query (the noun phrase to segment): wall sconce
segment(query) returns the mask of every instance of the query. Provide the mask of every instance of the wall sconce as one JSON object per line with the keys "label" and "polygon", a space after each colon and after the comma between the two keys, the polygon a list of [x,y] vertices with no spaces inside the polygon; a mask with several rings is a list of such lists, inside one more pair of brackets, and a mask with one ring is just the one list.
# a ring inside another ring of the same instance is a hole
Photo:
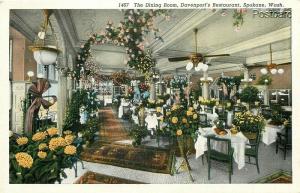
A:
{"label": "wall sconce", "polygon": [[34,72],[33,71],[29,71],[27,72],[28,80],[28,81],[32,81],[32,77],[34,76]]}

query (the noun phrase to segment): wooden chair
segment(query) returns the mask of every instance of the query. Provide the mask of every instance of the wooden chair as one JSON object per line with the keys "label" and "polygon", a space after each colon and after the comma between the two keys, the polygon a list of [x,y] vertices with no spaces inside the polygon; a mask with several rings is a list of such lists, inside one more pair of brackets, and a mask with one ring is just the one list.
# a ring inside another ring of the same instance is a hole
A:
{"label": "wooden chair", "polygon": [[213,108],[207,107],[203,110],[207,113],[213,114]]}
{"label": "wooden chair", "polygon": [[199,123],[200,127],[207,127],[208,125],[208,123],[207,114],[201,113],[199,115]]}
{"label": "wooden chair", "polygon": [[284,155],[284,160],[286,160],[286,156],[287,150],[291,150],[292,148],[292,131],[291,124],[287,124],[284,128],[284,133],[281,133],[277,132],[276,147],[276,154],[278,153],[278,149],[281,149],[283,151]]}
{"label": "wooden chair", "polygon": [[127,119],[127,120],[131,118],[131,113],[130,106],[123,106],[123,117],[121,118],[126,119]]}
{"label": "wooden chair", "polygon": [[[231,146],[231,142],[230,139],[220,138],[219,138],[215,136],[207,136],[207,153],[208,171],[208,180],[210,180],[210,174],[211,164],[211,160],[219,161],[220,162],[227,163],[228,165],[229,179],[229,183],[231,183],[231,176],[233,173],[233,154],[234,150]],[[225,145],[225,147],[226,147],[224,152],[218,151],[220,150],[213,149],[213,147],[212,143],[214,143],[215,142],[220,143],[224,143],[221,145]]]}
{"label": "wooden chair", "polygon": [[[260,140],[260,132],[258,129],[256,133],[256,138],[254,139],[249,139],[249,143],[247,145],[246,143],[245,155],[248,156],[248,162],[245,163],[256,165],[257,169],[257,172],[260,173],[258,161],[258,152]],[[251,157],[255,158],[255,163],[252,163],[251,161]],[[250,148],[247,148],[247,146],[250,146]]]}

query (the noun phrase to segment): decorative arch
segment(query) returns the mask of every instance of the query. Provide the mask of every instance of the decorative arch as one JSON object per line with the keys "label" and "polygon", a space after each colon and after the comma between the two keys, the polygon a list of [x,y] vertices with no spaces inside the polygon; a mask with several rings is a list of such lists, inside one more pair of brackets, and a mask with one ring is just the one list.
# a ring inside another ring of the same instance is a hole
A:
{"label": "decorative arch", "polygon": [[127,65],[131,68],[140,72],[144,74],[154,67],[156,62],[151,56],[150,51],[145,50],[145,35],[151,32],[154,34],[155,39],[163,41],[162,39],[158,34],[159,30],[154,27],[154,19],[159,16],[163,16],[168,18],[168,10],[124,10],[124,20],[119,23],[117,27],[114,26],[112,20],[108,21],[105,30],[99,33],[95,33],[90,36],[86,43],[82,45],[77,55],[76,60],[76,64],[73,70],[69,70],[68,73],[71,77],[76,79],[78,82],[82,77],[93,76],[97,76],[97,73],[92,71],[91,69],[87,69],[85,64],[87,60],[91,55],[91,45],[95,44],[99,45],[107,43],[117,46],[124,46],[127,56]]}

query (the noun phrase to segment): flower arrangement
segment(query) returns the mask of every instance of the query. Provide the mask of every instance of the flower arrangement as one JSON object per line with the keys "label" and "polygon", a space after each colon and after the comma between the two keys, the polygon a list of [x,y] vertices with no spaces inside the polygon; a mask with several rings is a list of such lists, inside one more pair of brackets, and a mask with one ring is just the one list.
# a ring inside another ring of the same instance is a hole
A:
{"label": "flower arrangement", "polygon": [[199,97],[199,102],[201,105],[205,105],[211,107],[215,106],[217,101],[217,99],[211,98],[212,99],[208,99],[201,97]]}
{"label": "flower arrangement", "polygon": [[139,84],[140,93],[141,92],[149,91],[149,85],[147,85],[147,84],[143,82]]}
{"label": "flower arrangement", "polygon": [[237,128],[239,130],[243,132],[247,132],[254,133],[258,130],[263,131],[264,129],[265,124],[265,120],[263,116],[259,115],[255,115],[250,112],[251,111],[245,111],[247,112],[237,113],[236,115],[234,119],[233,118],[233,123]]}
{"label": "flower arrangement", "polygon": [[173,137],[184,135],[186,136],[190,136],[193,138],[197,137],[196,136],[196,132],[198,128],[199,116],[197,112],[195,111],[193,107],[185,108],[184,106],[180,105],[173,105],[171,109],[172,110],[170,110],[166,112],[166,116],[164,120],[166,121],[168,125],[165,129],[167,134],[168,133]]}
{"label": "flower arrangement", "polygon": [[46,131],[42,132],[38,132],[30,136],[11,136],[9,140],[10,141],[9,160],[10,183],[53,183],[61,181],[61,176],[67,177],[63,170],[72,166],[72,159],[78,158],[77,149],[76,138],[70,130],[67,135],[63,134],[62,136],[59,135],[56,128],[50,128]]}
{"label": "flower arrangement", "polygon": [[129,74],[125,72],[116,72],[112,74],[111,77],[111,78],[113,81],[114,86],[126,85],[130,85],[131,78]]}
{"label": "flower arrangement", "polygon": [[133,142],[132,143],[134,146],[141,145],[142,139],[146,137],[148,133],[148,131],[146,127],[145,126],[141,126],[135,125],[134,126],[130,131],[129,135],[133,138]]}

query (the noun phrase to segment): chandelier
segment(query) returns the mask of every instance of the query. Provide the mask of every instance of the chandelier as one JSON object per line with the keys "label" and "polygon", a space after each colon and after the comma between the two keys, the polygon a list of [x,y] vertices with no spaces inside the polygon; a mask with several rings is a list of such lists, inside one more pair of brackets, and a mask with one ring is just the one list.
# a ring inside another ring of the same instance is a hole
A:
{"label": "chandelier", "polygon": [[[46,66],[54,64],[60,51],[59,50],[57,44],[56,37],[55,37],[53,29],[49,20],[49,18],[53,12],[52,10],[43,10],[44,14],[44,19],[41,30],[38,34],[35,40],[34,45],[29,47],[32,51],[34,56],[34,58],[38,64],[41,64]],[[48,30],[48,25],[50,26],[51,30]]]}
{"label": "chandelier", "polygon": [[262,68],[260,71],[261,73],[265,75],[268,74],[269,71],[272,75],[276,75],[277,73],[281,75],[282,74],[284,73],[284,69],[280,68],[281,69],[277,69],[277,67],[278,65],[272,62],[272,52],[271,43],[269,47],[270,49],[270,63],[266,65],[268,66],[266,68]]}

